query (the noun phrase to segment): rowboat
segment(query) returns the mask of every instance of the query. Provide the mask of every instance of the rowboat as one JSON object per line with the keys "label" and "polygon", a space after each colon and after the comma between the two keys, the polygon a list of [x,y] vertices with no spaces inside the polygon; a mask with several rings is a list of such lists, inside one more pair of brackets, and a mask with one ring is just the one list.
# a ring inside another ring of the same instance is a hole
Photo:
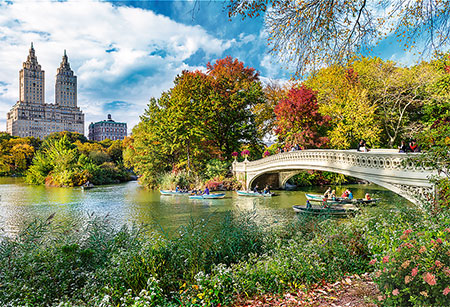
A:
{"label": "rowboat", "polygon": [[305,194],[306,198],[311,201],[322,201],[324,197],[323,195],[313,194]]}
{"label": "rowboat", "polygon": [[84,190],[86,190],[91,189],[95,187],[93,184],[84,184],[86,185],[81,185],[81,189]]}
{"label": "rowboat", "polygon": [[176,191],[170,190],[160,190],[160,193],[163,195],[188,195],[191,193],[189,192]]}
{"label": "rowboat", "polygon": [[342,216],[347,216],[353,214],[354,214],[359,210],[356,208],[335,208],[337,207],[332,208],[328,207],[324,208],[320,208],[316,207],[308,208],[305,206],[294,205],[293,208],[296,213],[298,213],[308,215],[321,215]]}
{"label": "rowboat", "polygon": [[253,192],[241,191],[237,191],[237,193],[239,196],[256,197],[271,197],[275,194],[271,193],[263,193]]}
{"label": "rowboat", "polygon": [[225,193],[220,193],[222,194],[211,194],[195,195],[191,195],[190,194],[189,199],[220,199],[225,197]]}

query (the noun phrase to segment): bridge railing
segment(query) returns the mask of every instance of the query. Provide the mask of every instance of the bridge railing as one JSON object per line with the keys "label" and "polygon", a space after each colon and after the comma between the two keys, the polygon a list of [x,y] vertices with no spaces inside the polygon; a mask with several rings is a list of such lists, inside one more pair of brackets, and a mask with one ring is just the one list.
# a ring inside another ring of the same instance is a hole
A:
{"label": "bridge railing", "polygon": [[276,163],[289,162],[297,160],[310,161],[316,164],[321,162],[326,163],[341,164],[366,168],[387,169],[405,171],[424,172],[429,170],[424,167],[415,165],[413,162],[408,162],[407,159],[415,155],[414,153],[399,153],[395,150],[383,149],[376,149],[369,152],[358,152],[354,150],[325,150],[305,150],[281,153],[253,161],[235,162],[233,168],[235,172],[248,171],[259,167]]}

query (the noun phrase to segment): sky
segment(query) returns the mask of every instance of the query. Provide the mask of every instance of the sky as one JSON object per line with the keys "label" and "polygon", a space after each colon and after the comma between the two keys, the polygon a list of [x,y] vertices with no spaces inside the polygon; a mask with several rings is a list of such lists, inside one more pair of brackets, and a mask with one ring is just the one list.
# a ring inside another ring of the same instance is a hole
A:
{"label": "sky", "polygon": [[[172,87],[175,76],[183,70],[205,70],[207,63],[228,56],[236,57],[246,65],[257,69],[263,81],[271,80],[287,81],[293,73],[269,54],[263,17],[242,20],[238,17],[230,21],[221,1],[210,0],[197,2],[191,1],[103,1],[71,0],[60,2],[23,0],[0,2],[0,114],[0,130],[6,130],[6,114],[19,98],[19,71],[27,57],[32,41],[38,61],[45,73],[46,103],[54,103],[55,76],[65,49],[71,66],[78,78],[78,105],[85,114],[85,134],[90,123],[106,119],[108,113],[114,120],[128,123],[128,134],[139,121],[151,97],[157,98]],[[411,60],[410,56],[403,53],[399,47],[387,43],[375,51],[376,55],[408,64]]]}

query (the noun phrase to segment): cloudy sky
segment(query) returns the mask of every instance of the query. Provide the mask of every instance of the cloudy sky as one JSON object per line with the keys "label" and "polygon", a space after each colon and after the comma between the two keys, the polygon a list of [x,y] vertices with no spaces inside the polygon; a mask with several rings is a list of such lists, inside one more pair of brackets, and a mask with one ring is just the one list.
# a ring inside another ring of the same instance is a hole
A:
{"label": "cloudy sky", "polygon": [[[138,121],[150,97],[159,97],[162,92],[171,88],[174,77],[183,70],[205,69],[206,63],[230,55],[257,69],[263,78],[285,80],[290,77],[290,72],[277,63],[276,59],[267,54],[267,42],[263,27],[263,18],[229,21],[223,6],[223,1],[201,1],[199,6],[194,7],[192,1],[121,1],[105,2],[81,0],[58,2],[28,0],[0,2],[0,113],[0,130],[6,130],[6,114],[18,99],[19,71],[26,59],[31,42],[33,42],[38,60],[46,74],[46,103],[54,103],[54,87],[56,71],[66,48],[70,64],[78,78],[78,104],[85,114],[86,128],[89,123],[104,119],[109,112],[115,120],[127,122],[129,132]],[[405,55],[390,46],[380,49],[378,56],[402,61]]]}

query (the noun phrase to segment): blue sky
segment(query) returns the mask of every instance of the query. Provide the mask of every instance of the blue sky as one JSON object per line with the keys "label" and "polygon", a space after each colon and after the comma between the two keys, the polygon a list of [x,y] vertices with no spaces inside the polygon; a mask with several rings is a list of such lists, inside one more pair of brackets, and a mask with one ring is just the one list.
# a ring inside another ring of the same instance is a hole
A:
{"label": "blue sky", "polygon": [[[33,41],[38,60],[46,74],[46,103],[54,103],[54,86],[56,71],[66,48],[70,64],[78,78],[78,104],[85,114],[86,128],[90,122],[103,120],[109,112],[115,120],[128,123],[129,132],[138,121],[151,97],[159,97],[161,93],[172,87],[174,77],[183,70],[205,69],[206,63],[230,55],[257,69],[263,79],[289,80],[291,72],[269,55],[268,51],[263,17],[241,21],[240,17],[229,21],[227,13],[223,10],[223,1],[200,1],[199,6],[193,7],[193,1],[122,1],[104,2],[83,0],[56,2],[42,1],[16,1],[0,2],[0,111],[4,114],[0,118],[1,130],[6,130],[6,114],[18,99],[19,71],[27,57],[29,46]],[[411,55],[405,55],[395,43],[386,43],[374,53],[386,59],[392,59],[409,65],[412,61]]]}

